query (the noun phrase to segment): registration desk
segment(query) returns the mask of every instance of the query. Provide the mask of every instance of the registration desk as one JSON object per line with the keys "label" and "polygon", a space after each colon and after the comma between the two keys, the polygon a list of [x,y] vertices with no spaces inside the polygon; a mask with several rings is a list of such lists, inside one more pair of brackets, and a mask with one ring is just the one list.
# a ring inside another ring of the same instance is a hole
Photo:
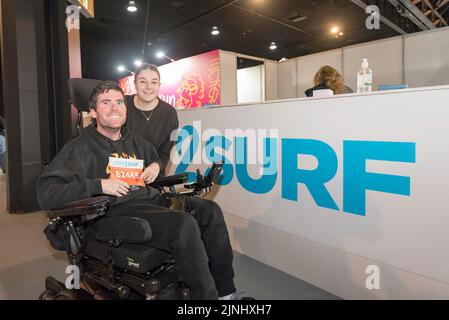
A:
{"label": "registration desk", "polygon": [[179,111],[180,128],[176,158],[169,168],[173,172],[204,170],[212,160],[223,160],[225,164],[220,184],[212,196],[223,208],[234,250],[301,279],[343,298],[373,299],[449,298],[449,86],[434,87],[347,95],[322,98],[306,98]]}

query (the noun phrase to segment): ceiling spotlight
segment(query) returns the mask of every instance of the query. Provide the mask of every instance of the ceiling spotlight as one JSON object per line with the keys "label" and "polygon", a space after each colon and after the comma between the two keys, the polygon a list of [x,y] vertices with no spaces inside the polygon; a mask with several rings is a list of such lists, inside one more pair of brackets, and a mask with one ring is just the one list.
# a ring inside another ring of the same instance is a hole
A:
{"label": "ceiling spotlight", "polygon": [[130,12],[135,12],[137,11],[137,7],[136,6],[135,1],[129,1],[129,3],[127,9]]}
{"label": "ceiling spotlight", "polygon": [[134,64],[136,67],[140,67],[143,63],[141,60],[136,60],[134,63]]}
{"label": "ceiling spotlight", "polygon": [[333,34],[337,34],[339,32],[339,28],[335,26],[333,28],[332,26],[331,33]]}
{"label": "ceiling spotlight", "polygon": [[124,66],[123,65],[119,65],[117,68],[118,71],[122,73],[126,71],[127,72],[131,74],[133,74],[135,73],[131,71]]}
{"label": "ceiling spotlight", "polygon": [[165,55],[165,53],[161,51],[160,51],[156,53],[156,57],[158,58],[162,58],[164,57],[172,62],[176,61],[175,60]]}
{"label": "ceiling spotlight", "polygon": [[269,45],[269,49],[273,50],[277,49],[277,44],[276,46],[275,42],[271,42],[270,47]]}
{"label": "ceiling spotlight", "polygon": [[211,34],[215,36],[219,34],[221,32],[219,31],[217,26],[214,26],[212,29]]}
{"label": "ceiling spotlight", "polygon": [[344,34],[345,33],[341,32],[340,31],[339,36],[343,36]]}

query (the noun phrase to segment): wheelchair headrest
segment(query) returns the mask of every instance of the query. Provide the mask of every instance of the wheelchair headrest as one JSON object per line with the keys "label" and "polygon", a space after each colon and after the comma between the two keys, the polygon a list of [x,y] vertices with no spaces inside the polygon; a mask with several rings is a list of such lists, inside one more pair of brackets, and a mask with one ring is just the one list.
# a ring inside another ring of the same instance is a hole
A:
{"label": "wheelchair headrest", "polygon": [[72,103],[79,111],[89,112],[89,100],[92,92],[95,87],[101,82],[100,80],[90,79],[77,78],[73,78],[68,80],[69,95]]}

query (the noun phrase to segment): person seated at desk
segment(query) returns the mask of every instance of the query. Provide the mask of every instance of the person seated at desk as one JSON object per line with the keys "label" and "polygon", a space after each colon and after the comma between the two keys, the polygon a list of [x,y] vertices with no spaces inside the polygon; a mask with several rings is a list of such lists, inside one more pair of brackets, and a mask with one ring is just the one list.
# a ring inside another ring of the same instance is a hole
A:
{"label": "person seated at desk", "polygon": [[308,97],[313,97],[313,91],[316,90],[328,89],[333,90],[334,94],[353,93],[352,89],[344,85],[343,78],[336,69],[327,65],[320,68],[315,75],[313,81],[314,87],[310,88],[305,91],[305,95]]}

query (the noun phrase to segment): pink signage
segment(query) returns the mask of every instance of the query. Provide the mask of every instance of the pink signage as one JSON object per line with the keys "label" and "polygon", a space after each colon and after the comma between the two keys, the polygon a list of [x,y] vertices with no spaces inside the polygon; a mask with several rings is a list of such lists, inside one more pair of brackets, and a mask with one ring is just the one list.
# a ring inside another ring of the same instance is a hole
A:
{"label": "pink signage", "polygon": [[[161,74],[161,85],[159,97],[168,103],[180,109],[187,108],[195,108],[210,105],[220,105],[220,65],[219,50],[215,50],[206,53],[176,61],[162,66],[158,68]],[[127,95],[135,94],[134,79],[134,75],[120,79],[118,83]]]}

